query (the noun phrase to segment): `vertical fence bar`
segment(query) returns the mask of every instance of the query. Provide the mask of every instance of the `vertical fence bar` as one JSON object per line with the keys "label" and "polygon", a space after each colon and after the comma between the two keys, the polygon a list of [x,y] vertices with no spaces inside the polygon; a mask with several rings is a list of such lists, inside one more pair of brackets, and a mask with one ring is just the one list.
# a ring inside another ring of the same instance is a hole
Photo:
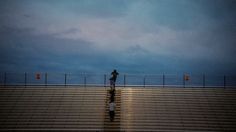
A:
{"label": "vertical fence bar", "polygon": [[146,76],[144,76],[143,82],[143,86],[145,89],[146,80]]}
{"label": "vertical fence bar", "polygon": [[104,87],[106,87],[106,74],[104,74]]}
{"label": "vertical fence bar", "polygon": [[47,81],[48,75],[49,74],[45,73],[45,86],[47,86],[47,84],[48,82],[47,83],[48,79]]}
{"label": "vertical fence bar", "polygon": [[24,78],[24,82],[26,88],[27,82],[27,73],[25,71]]}
{"label": "vertical fence bar", "polygon": [[67,74],[63,75],[65,76],[64,80],[65,78],[64,84],[66,87],[67,83]]}
{"label": "vertical fence bar", "polygon": [[5,71],[4,76],[4,86],[6,86],[7,80],[7,73]]}
{"label": "vertical fence bar", "polygon": [[183,86],[185,89],[185,73],[183,76]]}
{"label": "vertical fence bar", "polygon": [[84,75],[84,87],[86,87],[86,75]]}
{"label": "vertical fence bar", "polygon": [[126,75],[124,75],[124,88],[126,85]]}
{"label": "vertical fence bar", "polygon": [[165,86],[165,75],[163,73],[163,89]]}
{"label": "vertical fence bar", "polygon": [[224,74],[224,88],[226,88],[226,76]]}
{"label": "vertical fence bar", "polygon": [[203,88],[205,88],[205,74],[203,74]]}

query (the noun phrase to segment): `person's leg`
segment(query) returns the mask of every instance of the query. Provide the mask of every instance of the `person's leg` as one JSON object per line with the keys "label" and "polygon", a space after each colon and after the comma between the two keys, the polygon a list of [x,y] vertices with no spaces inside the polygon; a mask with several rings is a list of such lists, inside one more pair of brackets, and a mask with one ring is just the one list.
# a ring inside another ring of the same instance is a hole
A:
{"label": "person's leg", "polygon": [[115,84],[113,80],[112,79],[111,88],[113,91],[115,88]]}
{"label": "person's leg", "polygon": [[114,95],[112,93],[110,96],[110,101],[114,101]]}
{"label": "person's leg", "polygon": [[115,117],[115,111],[113,111],[113,121]]}
{"label": "person's leg", "polygon": [[112,90],[112,80],[110,80],[110,87]]}
{"label": "person's leg", "polygon": [[113,121],[112,117],[113,115],[112,116],[112,111],[109,111],[110,121]]}
{"label": "person's leg", "polygon": [[113,80],[113,86],[115,90],[115,86],[116,80]]}
{"label": "person's leg", "polygon": [[111,121],[115,120],[114,119],[114,111],[111,111]]}
{"label": "person's leg", "polygon": [[113,81],[113,88],[115,91],[115,81]]}

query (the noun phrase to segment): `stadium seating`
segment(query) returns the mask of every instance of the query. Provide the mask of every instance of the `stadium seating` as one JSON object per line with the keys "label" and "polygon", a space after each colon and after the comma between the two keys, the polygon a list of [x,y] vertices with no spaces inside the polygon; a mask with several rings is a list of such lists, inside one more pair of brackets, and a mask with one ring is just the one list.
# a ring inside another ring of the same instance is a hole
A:
{"label": "stadium seating", "polygon": [[0,124],[0,130],[20,130],[24,131],[29,130],[47,130],[45,131],[53,130],[57,131],[61,130],[72,131],[98,131],[103,130],[105,109],[106,91],[104,88],[69,88],[59,87],[61,88],[51,87],[44,88],[36,87],[38,88],[2,88],[0,91],[1,96],[0,97]]}
{"label": "stadium seating", "polygon": [[236,89],[206,88],[139,88],[126,88],[122,90],[121,97],[121,130],[130,131],[174,131],[172,132],[181,131],[236,131]]}
{"label": "stadium seating", "polygon": [[109,101],[109,88],[101,87],[55,87],[50,86],[46,87],[0,87],[0,131],[12,130],[19,131],[123,131],[127,132],[140,131],[174,131],[172,132],[181,131],[236,131],[236,89],[210,88],[151,88],[123,87],[117,88],[115,97],[116,109],[115,121],[110,122],[109,117],[108,103]]}

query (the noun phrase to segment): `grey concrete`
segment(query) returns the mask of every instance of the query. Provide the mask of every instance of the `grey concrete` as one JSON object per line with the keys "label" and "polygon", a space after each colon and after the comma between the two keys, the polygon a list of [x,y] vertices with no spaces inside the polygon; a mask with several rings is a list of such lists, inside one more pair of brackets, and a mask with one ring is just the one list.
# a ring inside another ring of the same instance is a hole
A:
{"label": "grey concrete", "polygon": [[212,88],[208,89],[204,88],[158,88],[160,89],[152,88],[145,89],[139,88],[127,88],[122,90],[121,105],[121,117],[122,122],[121,126],[122,130],[129,131],[196,131],[236,131],[236,89],[230,89]]}
{"label": "grey concrete", "polygon": [[106,99],[107,101],[107,89],[103,87],[45,87],[2,87],[0,90],[0,131],[10,131],[14,130],[19,131],[102,131],[106,130],[111,131],[166,131],[170,132],[183,131],[236,131],[236,89],[208,88],[134,88],[136,87],[117,88],[120,92],[116,98],[118,104],[115,122],[109,124]]}

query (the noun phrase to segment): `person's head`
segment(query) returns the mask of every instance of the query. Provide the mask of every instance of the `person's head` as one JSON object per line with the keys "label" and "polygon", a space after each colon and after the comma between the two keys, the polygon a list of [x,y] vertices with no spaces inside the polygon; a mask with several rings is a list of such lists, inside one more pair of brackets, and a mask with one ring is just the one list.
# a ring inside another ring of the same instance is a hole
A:
{"label": "person's head", "polygon": [[113,72],[117,72],[115,68]]}

